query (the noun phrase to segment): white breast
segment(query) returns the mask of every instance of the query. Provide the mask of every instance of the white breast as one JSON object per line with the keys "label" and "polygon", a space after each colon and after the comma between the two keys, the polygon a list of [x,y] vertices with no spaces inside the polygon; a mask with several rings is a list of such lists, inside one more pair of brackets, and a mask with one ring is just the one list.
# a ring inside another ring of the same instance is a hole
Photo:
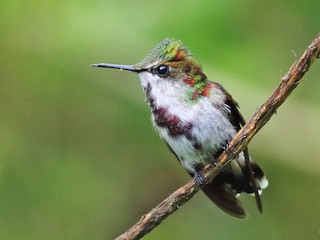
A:
{"label": "white breast", "polygon": [[175,81],[164,80],[147,72],[143,72],[139,74],[141,80],[141,84],[144,89],[150,84],[151,89],[149,94],[153,97],[155,106],[166,108],[172,114],[176,116],[183,122],[192,123],[191,135],[195,141],[202,145],[201,151],[195,149],[192,141],[182,134],[172,139],[167,128],[160,127],[154,124],[155,129],[159,132],[160,136],[166,141],[179,158],[184,167],[193,173],[195,164],[202,163],[212,160],[212,156],[215,151],[225,144],[226,140],[230,140],[236,133],[236,132],[226,115],[227,108],[221,109],[224,104],[221,92],[212,92],[211,96],[202,98],[195,102],[191,102],[188,98],[188,86],[180,81]]}

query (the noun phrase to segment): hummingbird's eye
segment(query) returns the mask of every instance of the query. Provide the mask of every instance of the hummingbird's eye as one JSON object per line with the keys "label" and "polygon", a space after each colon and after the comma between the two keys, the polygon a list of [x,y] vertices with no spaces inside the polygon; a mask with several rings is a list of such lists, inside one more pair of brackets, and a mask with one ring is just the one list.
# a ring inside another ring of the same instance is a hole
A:
{"label": "hummingbird's eye", "polygon": [[164,78],[169,76],[170,73],[169,68],[167,65],[162,65],[158,66],[155,70],[155,73],[160,77]]}

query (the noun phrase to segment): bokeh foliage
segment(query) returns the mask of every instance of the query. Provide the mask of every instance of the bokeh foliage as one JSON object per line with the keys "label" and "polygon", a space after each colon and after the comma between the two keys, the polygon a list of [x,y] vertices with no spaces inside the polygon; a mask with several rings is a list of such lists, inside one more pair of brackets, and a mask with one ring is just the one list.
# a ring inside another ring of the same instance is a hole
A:
{"label": "bokeh foliage", "polygon": [[[131,73],[90,68],[89,64],[99,62],[131,64],[141,60],[163,38],[169,36],[181,39],[202,62],[205,72],[212,80],[222,83],[240,104],[247,119],[268,96],[281,77],[320,30],[319,12],[320,0],[269,1],[264,3],[252,0],[240,1],[151,1],[40,1],[2,0],[0,4],[1,83],[0,92],[0,239],[110,239],[121,233],[175,189],[189,179],[185,172],[152,129],[148,110],[137,77]],[[261,164],[268,176],[270,185],[263,195],[264,213],[261,217],[256,210],[254,200],[246,195],[242,198],[250,213],[250,219],[243,221],[231,218],[218,209],[200,193],[179,211],[166,220],[145,239],[320,239],[320,170],[319,157],[320,85],[320,62],[316,62],[301,84],[266,127],[255,137],[250,145],[251,155]]]}

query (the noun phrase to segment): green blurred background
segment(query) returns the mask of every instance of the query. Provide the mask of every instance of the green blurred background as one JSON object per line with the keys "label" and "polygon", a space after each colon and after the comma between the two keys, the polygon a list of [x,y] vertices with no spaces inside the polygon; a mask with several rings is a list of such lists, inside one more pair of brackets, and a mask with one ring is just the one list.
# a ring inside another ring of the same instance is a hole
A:
{"label": "green blurred background", "polygon": [[[124,231],[178,187],[190,178],[151,127],[149,111],[137,76],[131,73],[89,67],[90,63],[105,62],[131,64],[142,60],[159,41],[168,36],[181,39],[201,61],[208,77],[222,84],[240,104],[244,116],[248,119],[262,102],[268,97],[283,75],[320,30],[320,0],[292,0],[260,2],[251,0],[239,1],[168,1],[40,1],[2,0],[0,4],[1,83],[0,96],[0,239],[112,239]],[[241,221],[224,214],[200,193],[148,235],[144,239],[320,239],[320,166],[319,162],[320,118],[320,61],[318,60],[307,74],[303,82],[250,144],[251,155],[259,162],[267,174],[270,184],[263,196],[264,212],[261,216],[256,209],[254,199],[248,196],[241,197],[250,215],[249,220]]]}

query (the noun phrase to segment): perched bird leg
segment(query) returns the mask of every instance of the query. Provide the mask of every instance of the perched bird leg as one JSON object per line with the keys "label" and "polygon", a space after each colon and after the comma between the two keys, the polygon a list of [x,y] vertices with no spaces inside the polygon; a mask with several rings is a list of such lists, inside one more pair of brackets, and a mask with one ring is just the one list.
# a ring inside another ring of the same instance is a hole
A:
{"label": "perched bird leg", "polygon": [[199,172],[195,171],[194,174],[194,179],[197,185],[202,186],[204,182],[204,180],[202,174]]}

